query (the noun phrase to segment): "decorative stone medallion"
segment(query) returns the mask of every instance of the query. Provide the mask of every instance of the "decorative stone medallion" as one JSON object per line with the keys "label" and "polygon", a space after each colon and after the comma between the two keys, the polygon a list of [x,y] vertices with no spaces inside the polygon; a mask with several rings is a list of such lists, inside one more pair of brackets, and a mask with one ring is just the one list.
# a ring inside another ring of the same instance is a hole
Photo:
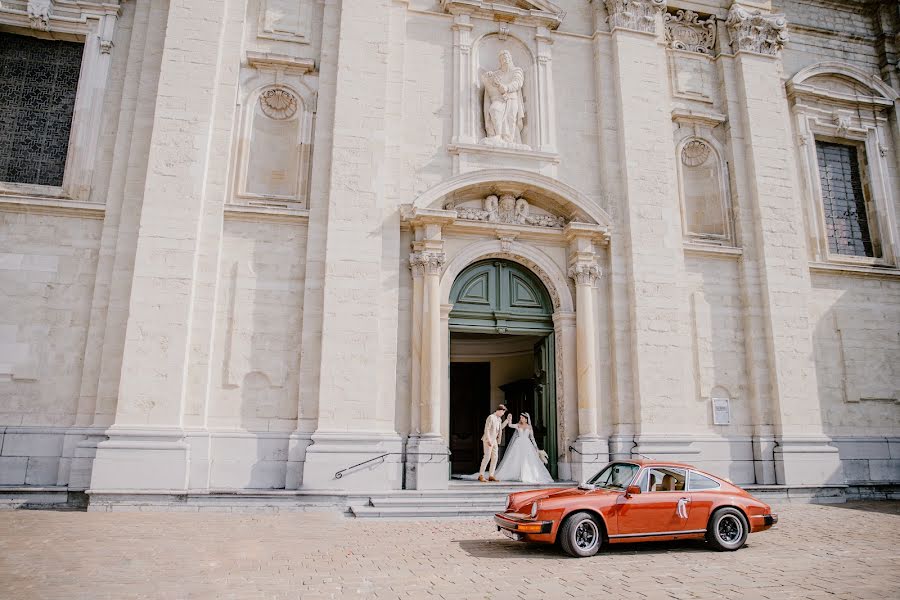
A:
{"label": "decorative stone medallion", "polygon": [[295,95],[286,89],[282,88],[275,88],[265,91],[260,97],[260,102],[261,108],[264,114],[269,117],[276,120],[285,120],[293,117],[297,110],[298,106],[298,101]]}
{"label": "decorative stone medallion", "polygon": [[683,147],[681,154],[681,158],[682,162],[685,166],[692,167],[700,166],[706,162],[710,154],[710,147],[702,141],[698,140],[692,140]]}

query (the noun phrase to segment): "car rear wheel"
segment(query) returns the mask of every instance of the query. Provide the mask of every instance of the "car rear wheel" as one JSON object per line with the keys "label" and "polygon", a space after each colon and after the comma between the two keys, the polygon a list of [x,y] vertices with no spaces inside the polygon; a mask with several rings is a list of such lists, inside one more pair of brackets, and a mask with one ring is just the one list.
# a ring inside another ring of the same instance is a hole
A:
{"label": "car rear wheel", "polygon": [[574,557],[587,557],[595,555],[599,550],[602,543],[602,529],[596,518],[587,512],[577,512],[565,520],[560,530],[559,535],[560,545],[565,552]]}
{"label": "car rear wheel", "polygon": [[723,551],[733,551],[742,547],[746,542],[749,532],[749,527],[746,519],[741,512],[733,508],[723,508],[716,511],[710,519],[707,530],[707,540],[717,549]]}

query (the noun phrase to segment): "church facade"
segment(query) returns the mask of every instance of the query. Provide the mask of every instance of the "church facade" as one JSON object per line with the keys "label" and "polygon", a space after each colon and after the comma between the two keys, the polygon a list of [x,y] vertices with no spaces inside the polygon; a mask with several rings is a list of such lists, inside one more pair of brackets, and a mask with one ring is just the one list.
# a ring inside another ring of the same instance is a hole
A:
{"label": "church facade", "polygon": [[742,484],[825,487],[897,485],[900,479],[900,13],[894,1],[856,0],[227,0],[75,2],[67,0],[1,0],[0,25],[0,486],[78,492],[110,502],[137,494],[167,496],[255,490],[346,492],[447,488],[453,475],[477,472],[485,417],[501,402],[533,419],[535,436],[556,479],[582,481],[611,459],[645,456],[688,462]]}

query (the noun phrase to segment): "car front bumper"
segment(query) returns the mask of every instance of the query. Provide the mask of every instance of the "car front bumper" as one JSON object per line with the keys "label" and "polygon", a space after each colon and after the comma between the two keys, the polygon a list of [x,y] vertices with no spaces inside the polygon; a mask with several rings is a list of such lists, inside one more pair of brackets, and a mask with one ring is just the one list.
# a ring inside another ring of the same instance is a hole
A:
{"label": "car front bumper", "polygon": [[765,526],[770,527],[778,522],[778,515],[773,513],[769,514],[763,516]]}
{"label": "car front bumper", "polygon": [[544,521],[532,520],[526,515],[518,513],[497,513],[494,517],[494,521],[498,529],[512,532],[521,536],[530,535],[551,534],[554,521]]}

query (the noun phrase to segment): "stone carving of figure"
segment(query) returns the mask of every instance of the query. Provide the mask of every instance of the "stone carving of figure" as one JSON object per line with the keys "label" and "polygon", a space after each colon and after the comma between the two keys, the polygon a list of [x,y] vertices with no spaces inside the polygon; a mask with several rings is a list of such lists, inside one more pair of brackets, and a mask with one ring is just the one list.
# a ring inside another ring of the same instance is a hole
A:
{"label": "stone carving of figure", "polygon": [[508,194],[500,195],[499,204],[499,217],[501,222],[506,223],[515,223],[516,200],[515,196]]}
{"label": "stone carving of figure", "polygon": [[529,205],[527,201],[523,198],[519,198],[516,202],[515,207],[515,219],[516,223],[521,224],[527,224],[529,221]]}
{"label": "stone carving of figure", "polygon": [[510,51],[502,50],[499,54],[500,67],[496,70],[485,72],[481,77],[484,88],[483,110],[487,137],[481,142],[487,145],[519,149],[529,148],[522,141],[522,132],[524,125],[525,114],[521,91],[524,84],[524,69],[515,66]]}

